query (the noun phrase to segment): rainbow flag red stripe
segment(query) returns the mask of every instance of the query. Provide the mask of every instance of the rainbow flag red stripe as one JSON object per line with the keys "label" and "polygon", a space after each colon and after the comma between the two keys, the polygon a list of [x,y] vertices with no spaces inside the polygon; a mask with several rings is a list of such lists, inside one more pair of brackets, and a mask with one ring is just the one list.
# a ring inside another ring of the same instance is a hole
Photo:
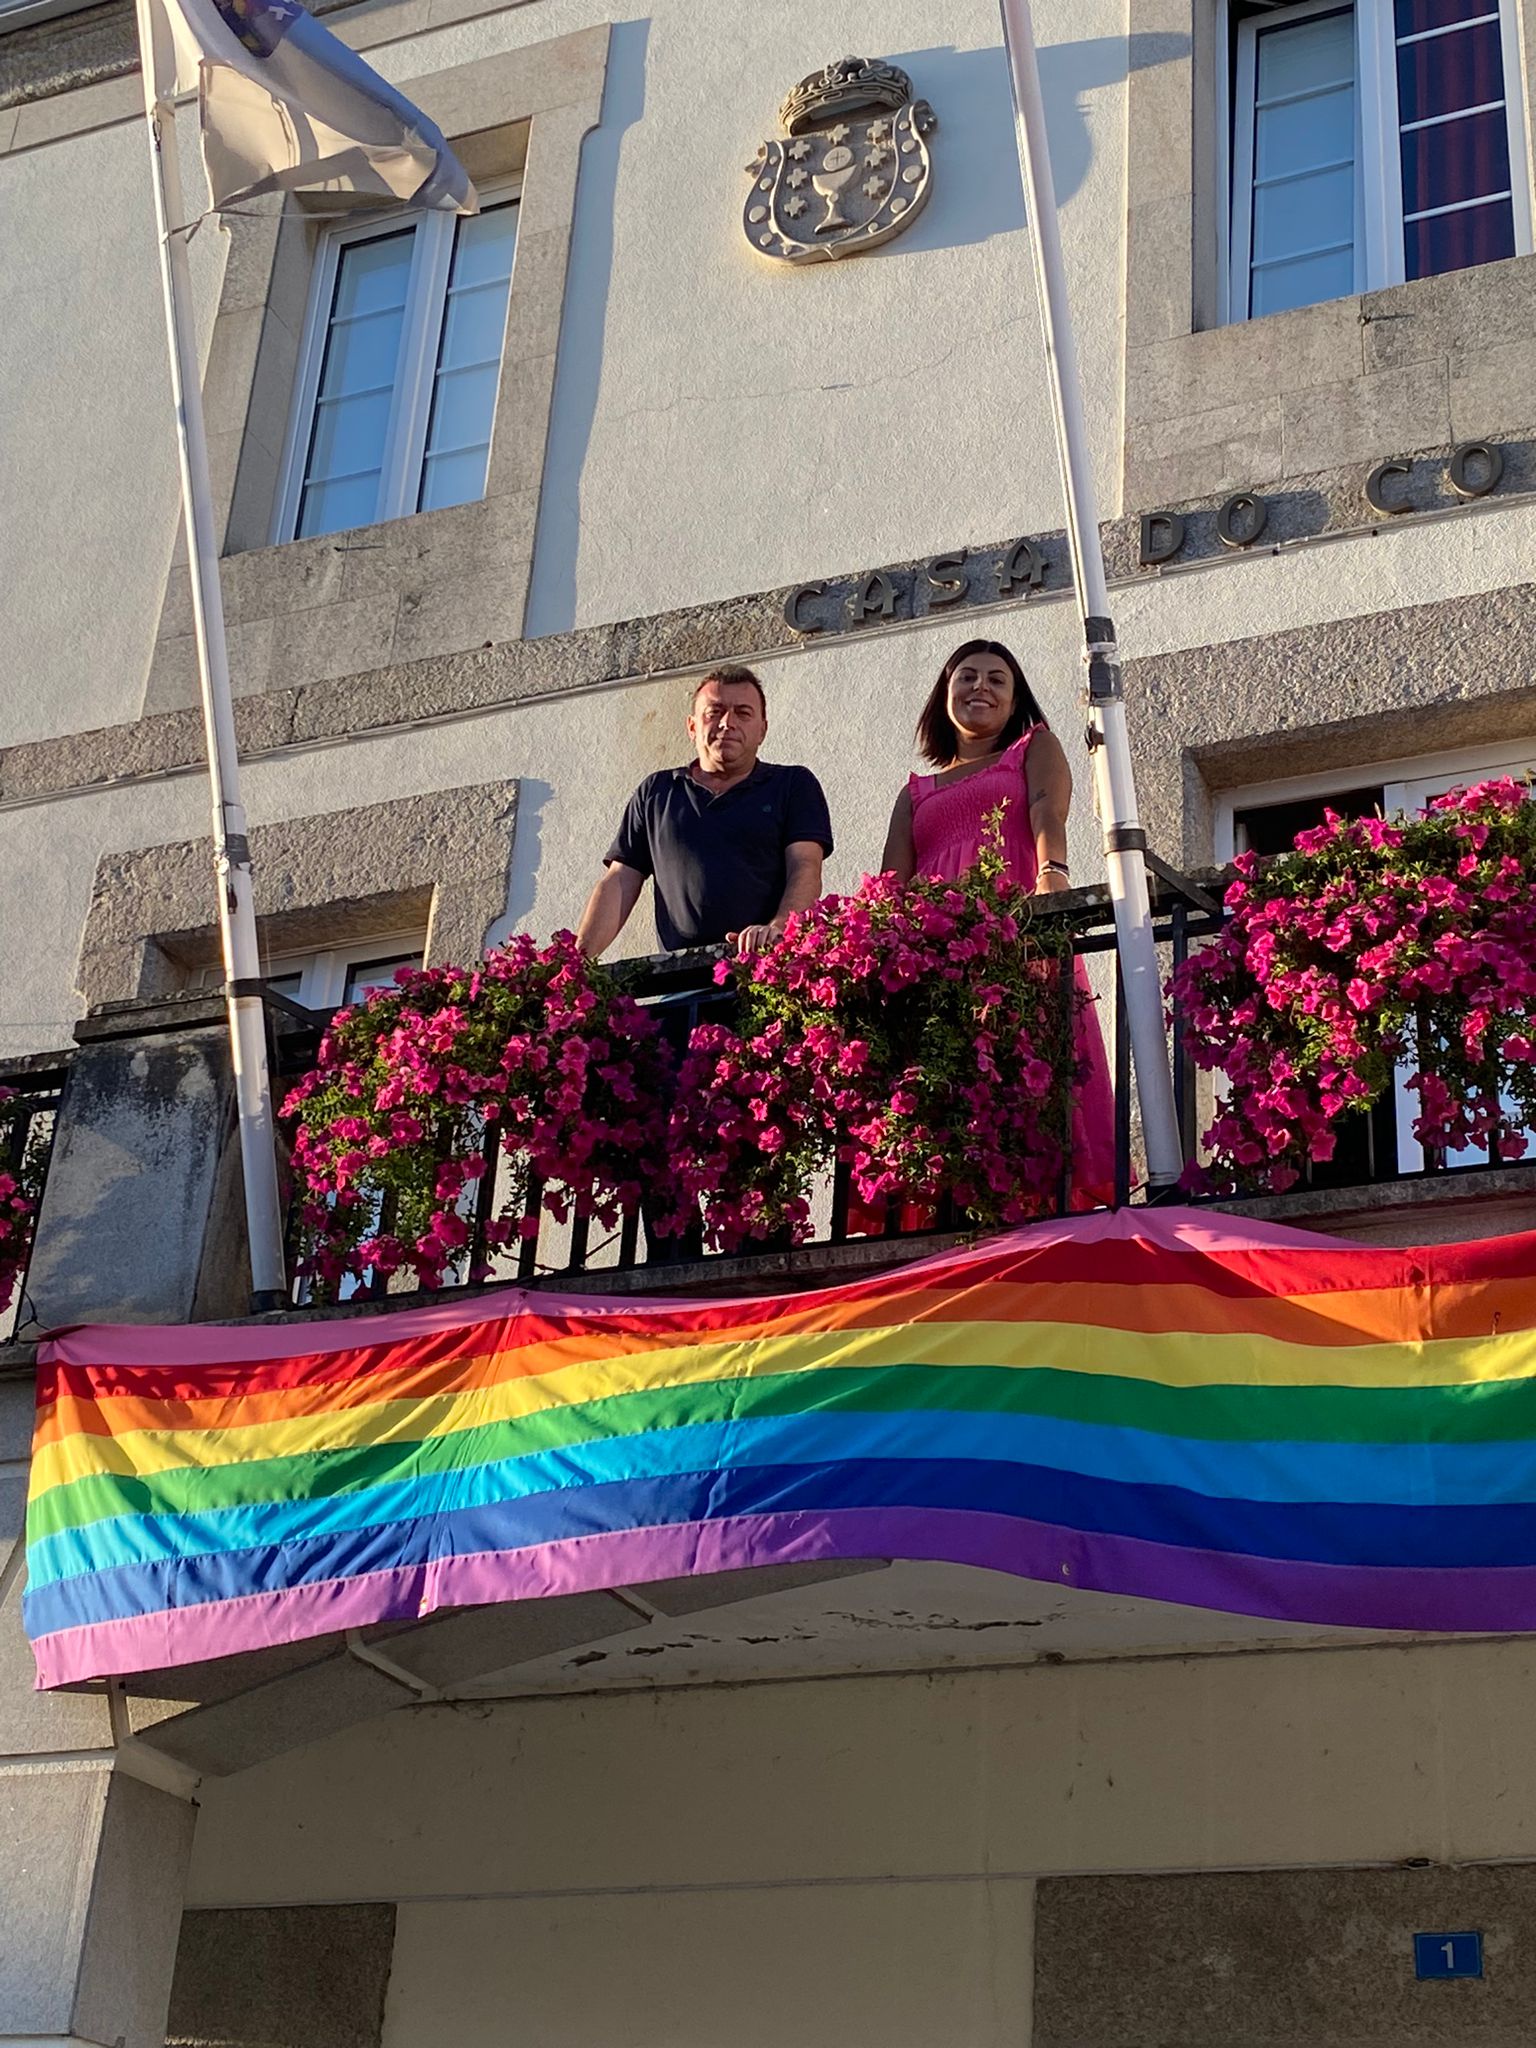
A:
{"label": "rainbow flag red stripe", "polygon": [[1410,1251],[1361,1246],[1192,1211],[1133,1211],[1041,1226],[844,1287],[778,1298],[718,1301],[608,1299],[519,1290],[377,1317],[246,1328],[81,1328],[43,1346],[28,1528],[27,1621],[43,1686],[144,1671],[452,1607],[798,1561],[895,1556],[975,1564],[1061,1584],[1322,1625],[1452,1632],[1536,1629],[1536,1236]]}

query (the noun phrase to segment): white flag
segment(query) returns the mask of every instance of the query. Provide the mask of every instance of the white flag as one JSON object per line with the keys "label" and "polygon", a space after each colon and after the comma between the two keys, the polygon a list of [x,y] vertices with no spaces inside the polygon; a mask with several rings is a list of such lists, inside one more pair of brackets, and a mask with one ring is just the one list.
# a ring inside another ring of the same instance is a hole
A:
{"label": "white flag", "polygon": [[474,188],[437,126],[293,0],[161,0],[154,9],[156,97],[198,90],[204,160],[215,210],[252,195],[276,190],[325,192],[344,203],[375,204],[389,200],[468,213],[479,210]]}

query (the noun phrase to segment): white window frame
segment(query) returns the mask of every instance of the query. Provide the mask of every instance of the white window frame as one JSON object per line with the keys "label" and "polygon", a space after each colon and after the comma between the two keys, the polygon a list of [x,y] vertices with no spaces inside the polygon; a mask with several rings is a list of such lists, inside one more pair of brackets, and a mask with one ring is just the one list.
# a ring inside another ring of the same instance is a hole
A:
{"label": "white window frame", "polygon": [[1378,783],[1383,786],[1385,811],[1414,810],[1440,789],[1506,775],[1536,774],[1536,737],[1497,745],[1480,745],[1419,756],[1394,756],[1222,791],[1216,798],[1213,823],[1214,855],[1218,866],[1228,865],[1235,856],[1235,814],[1271,805],[1333,795]]}
{"label": "white window frame", "polygon": [[[385,458],[376,523],[416,514],[458,216],[442,209],[417,213],[398,208],[328,232],[319,244],[300,347],[293,399],[271,529],[273,545],[295,539],[339,262],[344,248],[397,233],[413,222],[415,229],[401,340],[401,374],[392,395],[385,437]],[[521,202],[520,182],[504,181],[480,191],[481,211]],[[514,243],[513,272],[515,276],[520,233]]]}
{"label": "white window frame", "polygon": [[[271,981],[299,973],[301,985],[292,1000],[317,1012],[333,1012],[342,1006],[352,964],[371,959],[385,960],[410,954],[425,957],[425,933],[420,930],[356,936],[330,947],[305,949],[267,956],[263,962],[262,978]],[[221,963],[204,968],[200,984],[205,987],[221,987],[225,976]]]}
{"label": "white window frame", "polygon": [[[1380,782],[1383,788],[1383,810],[1388,814],[1421,810],[1433,796],[1449,788],[1504,776],[1536,775],[1536,738],[1495,746],[1479,746],[1341,768],[1223,792],[1217,801],[1214,825],[1216,861],[1224,866],[1234,858],[1236,813],[1267,805],[1328,796]],[[1412,1132],[1417,1100],[1406,1088],[1411,1066],[1398,1066],[1394,1093],[1398,1170],[1401,1175],[1424,1170],[1424,1152]],[[1447,1166],[1487,1164],[1486,1153],[1480,1150],[1463,1159],[1447,1154]]]}
{"label": "white window frame", "polygon": [[[1356,34],[1357,181],[1355,294],[1382,289],[1406,281],[1394,0],[1353,0]],[[1222,229],[1219,269],[1221,300],[1228,325],[1268,316],[1250,314],[1253,151],[1257,36],[1262,31],[1339,10],[1339,0],[1301,0],[1243,20],[1233,30],[1230,4],[1223,6],[1220,94]],[[1516,254],[1532,253],[1533,229],[1519,0],[1485,0],[1484,19],[1500,19]]]}

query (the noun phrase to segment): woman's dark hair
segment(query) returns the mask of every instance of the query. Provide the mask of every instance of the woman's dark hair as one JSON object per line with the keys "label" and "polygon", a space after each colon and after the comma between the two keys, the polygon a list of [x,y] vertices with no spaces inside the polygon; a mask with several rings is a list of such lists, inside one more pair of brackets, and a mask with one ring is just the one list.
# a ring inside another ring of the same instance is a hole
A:
{"label": "woman's dark hair", "polygon": [[995,656],[1007,666],[1014,684],[1014,704],[1008,720],[995,743],[993,752],[1004,751],[1028,729],[1048,723],[1016,656],[1000,643],[977,639],[961,644],[946,661],[917,721],[915,737],[919,753],[933,766],[942,768],[955,761],[959,738],[948,711],[948,693],[951,677],[962,662],[980,653]]}

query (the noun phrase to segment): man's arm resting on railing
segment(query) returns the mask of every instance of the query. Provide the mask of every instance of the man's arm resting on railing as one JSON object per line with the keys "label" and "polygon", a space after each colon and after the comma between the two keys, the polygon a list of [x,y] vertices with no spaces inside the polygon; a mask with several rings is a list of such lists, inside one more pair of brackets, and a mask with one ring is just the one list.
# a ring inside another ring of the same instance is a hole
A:
{"label": "man's arm resting on railing", "polygon": [[577,939],[583,953],[595,961],[614,942],[628,920],[638,900],[646,878],[641,872],[620,862],[609,863],[590,896],[578,926]]}
{"label": "man's arm resting on railing", "polygon": [[788,919],[793,912],[810,908],[819,898],[824,857],[822,845],[814,841],[790,842],[785,852],[786,884],[779,904],[772,918],[765,923],[750,926],[726,936],[741,957],[757,952],[771,945],[781,936]]}

